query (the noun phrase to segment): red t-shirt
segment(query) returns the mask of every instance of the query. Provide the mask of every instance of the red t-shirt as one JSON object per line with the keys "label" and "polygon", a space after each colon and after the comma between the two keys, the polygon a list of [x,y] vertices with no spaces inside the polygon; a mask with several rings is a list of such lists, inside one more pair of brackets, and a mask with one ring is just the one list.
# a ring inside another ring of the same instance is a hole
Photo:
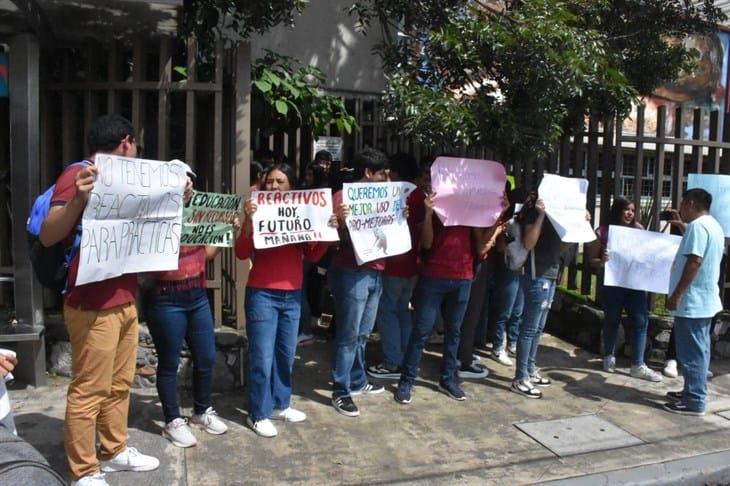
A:
{"label": "red t-shirt", "polygon": [[472,228],[464,226],[453,226],[445,227],[437,216],[433,213],[433,230],[434,234],[432,246],[422,264],[422,275],[429,277],[436,278],[463,280],[471,280],[473,276],[473,268],[476,251],[472,236]]}
{"label": "red t-shirt", "polygon": [[[75,285],[80,259],[80,248],[76,255],[69,264],[67,291],[65,295],[65,304],[71,307],[82,310],[104,310],[135,302],[137,287],[137,274],[126,274],[102,281],[85,284],[77,287]],[[75,176],[84,166],[79,165],[66,169],[57,180],[51,202],[51,206],[63,206],[74,198],[76,193]],[[75,229],[73,229],[63,242],[69,247],[73,242]]]}
{"label": "red t-shirt", "polygon": [[312,262],[319,262],[329,246],[327,242],[317,242],[292,244],[266,249],[254,249],[253,236],[241,234],[236,241],[235,254],[240,259],[252,259],[253,265],[247,281],[247,287],[256,288],[282,290],[301,290],[303,277],[303,257]]}
{"label": "red t-shirt", "polygon": [[[368,262],[362,265],[358,265],[355,256],[354,249],[350,240],[347,228],[337,228],[340,235],[340,242],[336,248],[332,255],[332,264],[340,267],[367,270],[383,271],[385,267],[385,259],[379,259]],[[343,200],[342,191],[339,191],[333,195],[333,207],[336,213]]]}
{"label": "red t-shirt", "polygon": [[205,278],[206,264],[207,259],[205,246],[181,246],[179,252],[178,269],[166,271],[152,272],[148,274],[152,279],[171,281],[195,278]]}
{"label": "red t-shirt", "polygon": [[426,195],[420,188],[416,188],[407,198],[408,214],[408,224],[411,236],[412,249],[407,253],[387,258],[385,264],[384,275],[403,278],[409,278],[418,275],[419,259],[420,238],[419,227],[423,221],[425,213],[425,208],[424,203]]}

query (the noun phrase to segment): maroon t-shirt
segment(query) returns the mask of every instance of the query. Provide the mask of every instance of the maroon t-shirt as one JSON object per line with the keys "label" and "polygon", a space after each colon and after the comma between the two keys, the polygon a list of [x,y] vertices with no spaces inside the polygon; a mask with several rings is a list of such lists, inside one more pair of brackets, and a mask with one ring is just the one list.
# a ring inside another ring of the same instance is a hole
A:
{"label": "maroon t-shirt", "polygon": [[[385,259],[379,259],[364,263],[363,265],[358,265],[356,259],[353,246],[350,240],[347,228],[339,228],[340,242],[336,248],[332,255],[332,264],[340,267],[358,269],[364,270],[383,271],[385,267]],[[333,195],[333,208],[336,213],[343,200],[342,192],[341,190]]]}
{"label": "maroon t-shirt", "polygon": [[425,212],[425,207],[424,203],[426,195],[420,188],[416,188],[407,198],[408,214],[408,224],[411,235],[411,241],[412,247],[410,251],[406,253],[387,258],[385,264],[384,275],[395,277],[408,278],[417,276],[419,268],[419,259],[420,239],[419,226],[423,223]]}
{"label": "maroon t-shirt", "polygon": [[[104,310],[135,302],[137,287],[137,274],[127,274],[102,281],[89,283],[79,286],[75,285],[80,259],[80,248],[69,264],[67,291],[65,297],[65,305],[81,310]],[[85,166],[77,165],[66,169],[57,180],[51,202],[51,206],[63,206],[74,198],[76,194],[75,176]],[[64,245],[69,246],[73,243],[75,227],[64,240]]]}
{"label": "maroon t-shirt", "polygon": [[472,280],[474,273],[474,260],[476,253],[475,245],[472,236],[473,228],[465,226],[444,226],[434,212],[433,217],[433,241],[430,249],[423,258],[421,274],[428,277],[461,280]]}

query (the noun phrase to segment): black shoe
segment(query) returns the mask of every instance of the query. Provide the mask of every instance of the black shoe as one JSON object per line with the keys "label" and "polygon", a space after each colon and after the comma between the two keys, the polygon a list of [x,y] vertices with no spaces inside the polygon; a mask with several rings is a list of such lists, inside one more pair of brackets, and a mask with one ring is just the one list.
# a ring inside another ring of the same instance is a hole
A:
{"label": "black shoe", "polygon": [[401,404],[411,404],[411,394],[412,384],[402,381],[398,385],[397,389],[394,395],[395,401]]}
{"label": "black shoe", "polygon": [[667,411],[683,415],[694,416],[701,416],[705,415],[705,411],[701,411],[703,412],[692,410],[686,406],[680,403],[674,402],[668,402],[663,405],[663,408]]}
{"label": "black shoe", "polygon": [[531,383],[536,386],[545,387],[550,386],[552,382],[549,378],[541,376],[540,374],[536,372],[530,378]]}
{"label": "black shoe", "polygon": [[465,393],[455,381],[446,382],[440,381],[438,387],[439,389],[453,399],[459,401],[463,401],[467,398]]}
{"label": "black shoe", "polygon": [[518,380],[513,381],[511,387],[513,391],[531,399],[538,399],[542,398],[542,392],[535,387],[528,377],[528,379]]}
{"label": "black shoe", "polygon": [[350,396],[369,395],[379,394],[385,391],[384,387],[379,385],[375,385],[371,383],[367,383],[362,389],[350,392]]}
{"label": "black shoe", "polygon": [[460,368],[457,373],[458,377],[466,379],[467,378],[478,379],[485,378],[489,375],[489,370],[485,367],[477,363],[473,363],[469,366]]}
{"label": "black shoe", "polygon": [[378,379],[399,379],[401,374],[399,368],[393,368],[393,369],[386,367],[384,363],[379,363],[381,364],[371,366],[367,368],[367,373],[370,377]]}
{"label": "black shoe", "polygon": [[332,403],[335,409],[340,413],[346,416],[351,417],[357,417],[360,413],[358,407],[354,403],[350,396],[345,396],[341,397],[332,398]]}
{"label": "black shoe", "polygon": [[683,394],[684,393],[680,391],[676,392],[671,391],[666,393],[665,398],[672,402],[679,402],[682,400]]}

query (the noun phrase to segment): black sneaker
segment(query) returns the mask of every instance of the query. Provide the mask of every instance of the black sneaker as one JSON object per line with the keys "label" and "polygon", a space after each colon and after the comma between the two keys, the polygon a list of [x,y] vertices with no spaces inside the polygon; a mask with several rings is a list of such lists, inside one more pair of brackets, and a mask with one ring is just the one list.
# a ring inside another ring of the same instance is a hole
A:
{"label": "black sneaker", "polygon": [[340,413],[346,416],[351,417],[356,417],[360,414],[359,410],[355,404],[350,396],[345,396],[341,397],[332,397],[332,403],[335,409]]}
{"label": "black sneaker", "polygon": [[379,379],[400,379],[400,370],[397,368],[390,368],[386,367],[384,363],[379,363],[381,364],[371,366],[367,368],[367,374],[371,377]]}
{"label": "black sneaker", "polygon": [[545,387],[550,386],[552,382],[549,378],[541,376],[540,374],[536,372],[530,378],[531,383],[535,385],[536,386]]}
{"label": "black sneaker", "polygon": [[401,404],[411,404],[411,394],[412,384],[402,381],[398,385],[397,389],[394,395],[395,401]]}
{"label": "black sneaker", "polygon": [[668,402],[663,405],[663,407],[666,411],[683,415],[694,416],[704,416],[705,412],[696,411],[689,408],[687,406],[677,402]]}
{"label": "black sneaker", "polygon": [[375,385],[371,383],[367,383],[362,389],[350,392],[350,396],[369,395],[379,394],[385,391],[384,387],[379,385]]}
{"label": "black sneaker", "polygon": [[465,393],[455,381],[446,382],[440,381],[438,387],[439,389],[453,399],[459,401],[463,401],[467,398]]}
{"label": "black sneaker", "polygon": [[465,378],[478,379],[485,378],[489,375],[489,370],[485,367],[475,363],[473,363],[467,367],[462,367],[458,370],[457,374],[459,378]]}
{"label": "black sneaker", "polygon": [[542,392],[535,387],[528,377],[528,379],[518,380],[513,381],[511,387],[513,391],[531,399],[538,399],[542,398]]}
{"label": "black sneaker", "polygon": [[665,398],[672,402],[679,402],[682,400],[683,394],[684,393],[680,391],[676,392],[671,391],[666,393]]}

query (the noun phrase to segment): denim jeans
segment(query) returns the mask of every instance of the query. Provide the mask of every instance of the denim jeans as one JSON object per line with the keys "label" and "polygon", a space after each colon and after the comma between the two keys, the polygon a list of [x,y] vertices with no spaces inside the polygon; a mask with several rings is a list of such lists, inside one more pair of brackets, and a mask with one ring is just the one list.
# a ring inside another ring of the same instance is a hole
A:
{"label": "denim jeans", "polygon": [[547,278],[539,278],[533,279],[527,274],[522,276],[521,284],[524,295],[524,307],[522,319],[519,329],[519,335],[517,345],[517,366],[515,380],[522,380],[526,379],[537,371],[536,364],[536,355],[538,350],[540,337],[544,329],[555,292],[556,280]]}
{"label": "denim jeans", "polygon": [[493,270],[495,265],[489,265],[485,262],[481,262],[475,269],[474,279],[472,280],[468,302],[461,324],[458,357],[462,367],[467,367],[472,363],[474,347],[476,343],[481,345],[485,344],[490,312],[493,308],[490,301],[494,293],[494,278]]}
{"label": "denim jeans", "polygon": [[521,276],[520,272],[513,271],[503,267],[496,272],[496,288],[494,301],[497,308],[494,327],[494,350],[504,350],[506,343],[504,342],[505,332],[507,333],[507,342],[516,342],[519,336],[519,328],[522,317],[524,305],[524,295],[522,291],[520,282]]}
{"label": "denim jeans", "polygon": [[676,344],[677,359],[681,363],[684,380],[684,386],[682,396],[682,404],[694,411],[704,412],[706,408],[707,396],[707,375],[710,359],[710,328],[713,318],[689,318],[675,317],[674,329]]}
{"label": "denim jeans", "polygon": [[194,412],[201,415],[211,404],[212,377],[216,354],[213,320],[205,288],[186,290],[147,296],[146,303],[147,324],[158,355],[157,375],[156,384],[166,423],[181,417],[176,388],[177,377],[183,340],[187,342],[193,361],[193,384]]}
{"label": "denim jeans", "polygon": [[621,322],[622,309],[625,309],[631,321],[631,335],[632,365],[640,365],[644,363],[644,356],[646,345],[648,325],[648,302],[646,292],[614,286],[603,286],[600,295],[605,314],[603,328],[604,356],[614,356],[619,326]]}
{"label": "denim jeans", "polygon": [[409,305],[416,282],[417,277],[406,278],[382,275],[383,289],[378,308],[377,320],[385,366],[389,369],[395,369],[400,367],[411,332],[412,326],[412,319]]}
{"label": "denim jeans", "polygon": [[301,307],[298,334],[301,335],[305,334],[309,335],[313,334],[312,323],[312,314],[309,300],[308,289],[310,278],[310,274],[316,266],[310,262],[304,261],[303,268],[303,275],[301,293]]}
{"label": "denim jeans", "polygon": [[443,359],[441,370],[441,381],[448,382],[455,380],[455,374],[457,370],[457,354],[459,346],[461,325],[464,317],[469,299],[472,280],[459,280],[436,278],[421,276],[416,287],[416,311],[413,330],[408,343],[402,367],[402,381],[412,384],[418,375],[418,370],[424,346],[436,321],[437,315],[440,309],[443,315],[444,329]]}
{"label": "denim jeans", "polygon": [[301,303],[301,290],[282,290],[247,288],[245,305],[246,319],[246,331],[248,339],[248,377],[247,388],[249,401],[248,406],[249,416],[254,422],[268,418],[274,409],[282,410],[289,407],[292,388],[291,376],[295,355]]}
{"label": "denim jeans", "polygon": [[335,310],[337,317],[335,340],[336,349],[332,367],[333,387],[333,398],[349,396],[351,392],[360,390],[368,384],[365,369],[365,348],[368,338],[374,327],[379,302],[382,291],[382,277],[380,272],[345,268],[333,266],[329,270],[330,285],[335,301]]}

